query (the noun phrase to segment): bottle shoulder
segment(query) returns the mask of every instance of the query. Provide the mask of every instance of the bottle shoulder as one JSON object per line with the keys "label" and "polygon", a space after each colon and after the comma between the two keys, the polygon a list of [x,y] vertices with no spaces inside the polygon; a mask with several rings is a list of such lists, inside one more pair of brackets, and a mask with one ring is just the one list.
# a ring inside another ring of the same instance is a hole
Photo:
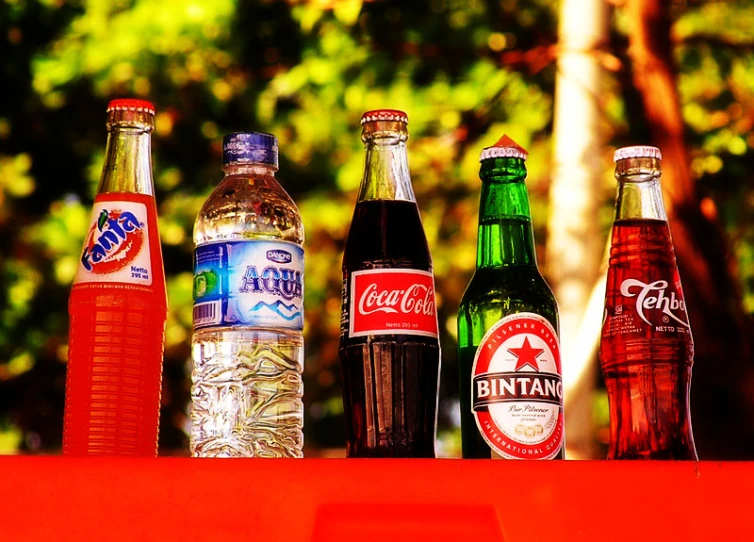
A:
{"label": "bottle shoulder", "polygon": [[253,238],[278,239],[303,244],[304,240],[304,230],[302,218],[294,201],[272,175],[253,177],[246,175],[229,175],[222,180],[205,201],[196,219],[194,226],[194,243],[199,244],[221,240],[236,240]]}
{"label": "bottle shoulder", "polygon": [[540,310],[544,309],[549,313],[557,313],[557,304],[554,294],[544,278],[535,266],[506,266],[502,267],[487,267],[477,269],[471,279],[463,295],[459,309],[459,313],[466,313],[482,310],[497,310],[502,306],[507,306],[511,312],[519,312],[527,307],[536,308]]}

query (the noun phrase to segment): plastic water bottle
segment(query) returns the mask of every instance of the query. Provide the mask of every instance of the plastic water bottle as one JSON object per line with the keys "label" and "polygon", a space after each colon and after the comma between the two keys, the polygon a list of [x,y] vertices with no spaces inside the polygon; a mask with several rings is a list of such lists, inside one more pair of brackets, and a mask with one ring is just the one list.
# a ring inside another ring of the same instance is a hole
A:
{"label": "plastic water bottle", "polygon": [[277,139],[268,133],[230,133],[223,139],[223,169],[225,177],[205,202],[195,222],[194,235],[194,315],[191,432],[190,444],[192,455],[200,457],[303,457],[303,392],[302,375],[304,359],[303,322],[304,229],[298,207],[274,177],[278,167]]}

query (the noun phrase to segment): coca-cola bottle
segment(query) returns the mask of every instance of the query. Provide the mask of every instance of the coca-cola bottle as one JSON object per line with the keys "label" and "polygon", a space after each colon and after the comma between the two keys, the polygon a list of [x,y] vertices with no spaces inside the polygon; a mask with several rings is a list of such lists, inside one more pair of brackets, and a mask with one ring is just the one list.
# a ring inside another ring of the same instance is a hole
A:
{"label": "coca-cola bottle", "polygon": [[408,118],[404,112],[393,110],[379,110],[366,112],[361,120],[366,153],[364,173],[343,257],[342,313],[339,352],[345,414],[348,457],[434,457],[440,361],[440,352],[432,264],[410,178],[406,148]]}
{"label": "coca-cola bottle", "polygon": [[609,459],[697,459],[689,411],[689,393],[693,355],[693,341],[660,187],[661,154],[658,148],[642,146],[617,149],[615,156],[618,190],[610,253],[604,316],[600,348],[600,360],[609,398],[610,428]]}

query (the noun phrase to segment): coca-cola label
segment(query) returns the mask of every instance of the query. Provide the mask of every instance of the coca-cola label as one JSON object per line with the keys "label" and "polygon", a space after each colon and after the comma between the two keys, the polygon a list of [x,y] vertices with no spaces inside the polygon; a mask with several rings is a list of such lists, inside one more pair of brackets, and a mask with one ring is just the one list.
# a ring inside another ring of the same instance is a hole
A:
{"label": "coca-cola label", "polygon": [[635,333],[644,335],[647,326],[655,333],[686,334],[690,333],[685,301],[679,279],[673,282],[663,279],[647,282],[632,278],[625,278],[618,288],[620,296],[615,297],[606,304],[603,336],[624,336]]}
{"label": "coca-cola label", "polygon": [[85,239],[75,279],[73,284],[92,283],[122,283],[144,285],[152,285],[152,274],[149,241],[147,210],[143,203],[123,201],[95,201],[92,212],[89,229]]}
{"label": "coca-cola label", "polygon": [[438,337],[438,323],[436,311],[434,281],[432,272],[407,269],[378,269],[351,272],[348,337],[375,335],[416,335]]}
{"label": "coca-cola label", "polygon": [[502,318],[487,331],[477,349],[472,369],[472,411],[479,430],[487,444],[501,457],[511,459],[550,459],[557,456],[564,444],[563,390],[558,336],[552,325],[540,315],[524,312]]}

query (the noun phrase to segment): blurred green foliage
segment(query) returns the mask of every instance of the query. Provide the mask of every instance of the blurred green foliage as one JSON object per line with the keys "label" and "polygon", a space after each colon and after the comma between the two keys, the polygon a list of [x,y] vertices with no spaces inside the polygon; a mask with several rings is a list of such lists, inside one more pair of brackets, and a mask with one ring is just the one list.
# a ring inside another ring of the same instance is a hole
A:
{"label": "blurred green foliage", "polygon": [[[358,119],[368,108],[391,107],[409,112],[409,163],[435,266],[443,351],[441,429],[444,455],[457,454],[455,313],[475,262],[479,152],[506,132],[530,151],[528,180],[540,255],[545,233],[550,163],[558,2],[551,0],[427,0],[414,2],[343,0],[280,1],[188,0],[4,0],[0,5],[0,320],[0,453],[59,449],[61,436],[67,332],[66,302],[104,156],[104,109],[109,98],[135,96],[157,104],[153,161],[171,310],[167,330],[160,453],[185,453],[190,352],[192,223],[205,197],[222,176],[219,167],[222,135],[235,130],[269,131],[278,137],[281,155],[280,180],[299,204],[306,227],[306,435],[309,448],[342,447],[343,436],[337,354],[341,278],[339,264],[364,161]],[[732,238],[744,280],[747,310],[754,311],[754,198],[749,182],[754,158],[754,10],[748,1],[698,2],[676,0],[675,48],[680,76],[679,85],[695,170],[705,193],[714,200]],[[601,100],[612,145],[649,140],[626,69],[609,80]],[[626,63],[626,23],[617,9],[611,30],[611,53]],[[605,182],[600,198],[608,216],[614,197],[610,148],[594,150],[604,158]]]}

